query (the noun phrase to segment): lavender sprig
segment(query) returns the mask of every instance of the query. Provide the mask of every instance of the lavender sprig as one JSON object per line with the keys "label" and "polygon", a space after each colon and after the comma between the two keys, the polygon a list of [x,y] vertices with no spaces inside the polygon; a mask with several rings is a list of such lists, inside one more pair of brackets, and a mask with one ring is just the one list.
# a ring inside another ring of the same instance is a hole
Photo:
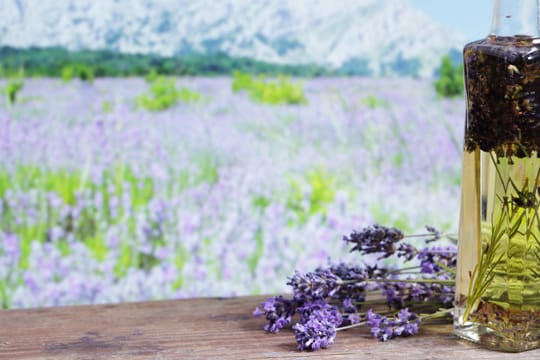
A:
{"label": "lavender sprig", "polygon": [[433,247],[428,247],[418,252],[417,258],[421,261],[420,265],[422,273],[430,274],[437,273],[443,270],[443,268],[455,268],[457,264],[457,249],[452,246],[443,247],[435,246]]}
{"label": "lavender sprig", "polygon": [[295,273],[286,284],[293,288],[295,298],[301,300],[306,300],[321,299],[333,296],[339,291],[342,284],[343,283],[341,279],[329,269],[317,269],[315,272],[303,274],[297,271]]}
{"label": "lavender sprig", "polygon": [[383,253],[379,259],[390,257],[396,251],[395,244],[404,238],[404,235],[402,231],[394,227],[390,228],[376,224],[365,228],[360,231],[355,231],[347,237],[347,236],[342,237],[344,241],[355,244],[350,251],[359,251],[362,255],[377,253]]}
{"label": "lavender sprig", "polygon": [[297,305],[295,301],[286,299],[281,296],[271,297],[261,304],[262,309],[256,308],[253,313],[256,318],[264,315],[267,322],[263,329],[266,331],[272,333],[277,333],[284,327],[290,324],[293,316],[296,311]]}
{"label": "lavender sprig", "polygon": [[416,313],[412,313],[406,308],[401,310],[400,310],[395,318],[388,318],[376,313],[371,309],[369,309],[366,315],[367,323],[371,328],[372,334],[381,341],[386,341],[399,336],[410,336],[414,335],[418,332],[420,325],[420,318]]}

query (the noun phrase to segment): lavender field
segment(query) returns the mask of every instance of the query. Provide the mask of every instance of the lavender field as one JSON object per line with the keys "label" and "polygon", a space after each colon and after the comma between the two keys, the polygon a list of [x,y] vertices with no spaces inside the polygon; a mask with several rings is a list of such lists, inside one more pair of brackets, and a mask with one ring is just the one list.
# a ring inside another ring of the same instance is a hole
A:
{"label": "lavender field", "polygon": [[375,222],[414,232],[429,224],[450,232],[457,230],[464,100],[439,100],[428,80],[351,78],[302,80],[307,105],[264,105],[255,102],[244,93],[232,93],[230,78],[181,78],[175,83],[201,93],[203,97],[156,113],[135,108],[135,98],[149,88],[143,79],[98,79],[92,84],[75,81],[67,83],[54,79],[26,79],[16,105],[0,100],[0,306],[14,308],[204,296],[221,296],[284,292],[286,279],[295,269],[307,271],[332,259],[350,259],[341,235]]}

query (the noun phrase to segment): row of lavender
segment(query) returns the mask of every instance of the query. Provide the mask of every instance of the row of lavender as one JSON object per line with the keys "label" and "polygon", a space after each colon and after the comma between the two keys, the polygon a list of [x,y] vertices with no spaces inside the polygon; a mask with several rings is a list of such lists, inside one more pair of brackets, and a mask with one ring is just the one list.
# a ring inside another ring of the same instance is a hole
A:
{"label": "row of lavender", "polygon": [[204,94],[204,102],[182,104],[156,114],[134,109],[133,100],[148,87],[142,79],[99,79],[92,85],[76,82],[67,84],[51,79],[27,79],[18,104],[0,106],[0,299],[3,307],[49,306],[199,296],[283,292],[283,279],[297,269],[303,271],[325,264],[328,257],[346,259],[346,249],[336,245],[340,235],[374,222],[414,231],[429,223],[450,231],[457,226],[463,100],[439,100],[427,81],[407,79],[320,79],[303,81],[308,105],[274,106],[253,103],[245,94],[232,94],[230,79],[179,79],[177,83]]}

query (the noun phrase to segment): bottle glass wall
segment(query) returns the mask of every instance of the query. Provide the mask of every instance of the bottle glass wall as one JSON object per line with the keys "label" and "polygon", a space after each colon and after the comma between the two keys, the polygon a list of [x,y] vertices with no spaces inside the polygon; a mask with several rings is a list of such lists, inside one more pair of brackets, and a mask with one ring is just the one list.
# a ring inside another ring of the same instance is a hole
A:
{"label": "bottle glass wall", "polygon": [[522,351],[540,346],[540,65],[539,0],[495,0],[494,4],[492,30],[486,38],[466,45],[464,51],[465,84],[467,97],[467,108],[463,157],[462,190],[456,283],[456,306],[454,326],[456,335],[491,348],[504,351]]}

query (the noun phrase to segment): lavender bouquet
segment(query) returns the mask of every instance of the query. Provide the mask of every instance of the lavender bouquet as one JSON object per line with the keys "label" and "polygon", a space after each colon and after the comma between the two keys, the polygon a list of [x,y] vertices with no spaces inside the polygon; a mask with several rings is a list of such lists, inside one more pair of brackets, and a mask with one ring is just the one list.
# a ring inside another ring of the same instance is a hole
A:
{"label": "lavender bouquet", "polygon": [[[276,333],[293,322],[293,317],[299,318],[292,327],[299,350],[317,350],[332,345],[338,332],[355,327],[368,326],[375,338],[384,341],[400,336],[410,336],[417,333],[421,325],[431,321],[451,318],[457,253],[455,239],[428,225],[424,234],[406,235],[399,229],[373,225],[343,237],[344,241],[352,245],[351,252],[357,252],[366,259],[377,255],[374,265],[363,260],[359,266],[340,263],[318,268],[311,272],[304,274],[297,272],[289,278],[287,285],[291,286],[293,294],[291,298],[272,296],[255,309],[254,316],[266,318],[264,330],[271,333]],[[412,238],[423,239],[420,246],[414,244]],[[445,239],[449,245],[440,245]]]}

